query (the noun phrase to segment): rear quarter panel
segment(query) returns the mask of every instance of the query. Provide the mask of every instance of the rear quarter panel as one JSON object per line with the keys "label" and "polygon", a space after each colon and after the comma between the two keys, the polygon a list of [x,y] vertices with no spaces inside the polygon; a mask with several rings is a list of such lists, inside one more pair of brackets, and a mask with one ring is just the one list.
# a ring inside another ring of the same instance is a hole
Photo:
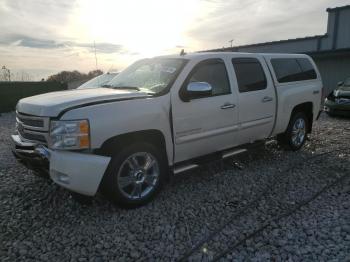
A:
{"label": "rear quarter panel", "polygon": [[[312,102],[313,108],[313,120],[316,120],[318,114],[321,109],[322,91],[322,83],[321,76],[318,70],[316,65],[310,57],[306,55],[284,55],[274,54],[272,55],[266,55],[265,58],[271,72],[276,89],[278,99],[277,106],[277,111],[276,124],[274,129],[272,135],[276,135],[282,133],[286,131],[293,110],[297,105],[308,102]],[[317,74],[317,79],[284,83],[279,83],[270,60],[274,58],[307,58],[312,64]]]}

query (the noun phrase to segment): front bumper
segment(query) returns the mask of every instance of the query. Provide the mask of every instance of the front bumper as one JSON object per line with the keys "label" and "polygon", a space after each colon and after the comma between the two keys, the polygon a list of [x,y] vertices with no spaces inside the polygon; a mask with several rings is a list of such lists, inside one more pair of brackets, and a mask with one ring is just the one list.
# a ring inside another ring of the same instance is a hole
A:
{"label": "front bumper", "polygon": [[346,116],[350,116],[350,104],[338,104],[333,101],[329,100],[326,100],[324,107],[324,111],[330,114],[335,115]]}
{"label": "front bumper", "polygon": [[99,187],[101,181],[109,163],[111,158],[102,156],[75,152],[51,150],[43,146],[34,144],[29,142],[22,141],[18,135],[12,135],[13,147],[13,152],[17,159],[31,169],[36,170],[40,169],[45,170],[49,173],[51,179],[56,183],[63,187],[75,192],[86,195],[91,196],[95,195]]}
{"label": "front bumper", "polygon": [[22,164],[28,168],[46,176],[49,176],[49,160],[47,155],[41,154],[38,146],[34,143],[26,141],[22,141],[19,135],[11,135],[13,147],[12,145],[12,152],[18,161]]}

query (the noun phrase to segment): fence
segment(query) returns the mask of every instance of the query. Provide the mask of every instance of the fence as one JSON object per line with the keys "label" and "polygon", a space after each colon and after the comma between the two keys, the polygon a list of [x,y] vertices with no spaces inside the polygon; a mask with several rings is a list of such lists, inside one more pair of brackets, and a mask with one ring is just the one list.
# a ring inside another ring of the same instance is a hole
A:
{"label": "fence", "polygon": [[63,84],[58,82],[0,82],[0,113],[5,112],[11,111],[15,110],[16,105],[19,99],[39,94],[51,92],[56,91],[67,90],[67,84]]}

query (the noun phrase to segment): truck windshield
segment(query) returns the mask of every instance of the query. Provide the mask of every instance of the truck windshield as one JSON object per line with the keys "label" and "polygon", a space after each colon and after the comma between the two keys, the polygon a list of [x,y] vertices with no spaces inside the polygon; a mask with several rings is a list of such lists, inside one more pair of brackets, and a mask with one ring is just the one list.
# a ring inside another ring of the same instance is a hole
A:
{"label": "truck windshield", "polygon": [[347,78],[344,82],[344,84],[342,86],[338,87],[338,90],[345,91],[350,91],[350,78]]}
{"label": "truck windshield", "polygon": [[144,59],[136,62],[124,70],[118,75],[114,78],[108,83],[108,87],[112,88],[129,89],[144,91],[153,94],[158,94],[166,90],[173,82],[183,67],[186,61],[185,59],[175,58],[153,58],[151,59]]}
{"label": "truck windshield", "polygon": [[117,73],[106,73],[108,74],[103,74],[92,79],[86,82],[77,88],[78,89],[82,89],[95,88],[100,87],[107,84],[111,79],[117,75]]}
{"label": "truck windshield", "polygon": [[347,78],[344,83],[344,86],[350,87],[350,78]]}

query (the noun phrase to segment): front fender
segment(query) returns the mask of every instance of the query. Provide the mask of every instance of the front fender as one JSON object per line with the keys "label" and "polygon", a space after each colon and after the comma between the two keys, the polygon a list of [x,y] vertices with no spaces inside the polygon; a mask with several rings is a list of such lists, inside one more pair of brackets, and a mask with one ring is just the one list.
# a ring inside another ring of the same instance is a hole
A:
{"label": "front fender", "polygon": [[164,96],[122,101],[110,103],[87,106],[88,107],[77,108],[67,112],[61,117],[62,120],[81,119],[88,119],[90,124],[91,149],[100,149],[104,142],[113,137],[134,132],[148,130],[157,130],[162,133],[164,137],[167,156],[169,165],[173,163],[173,149],[171,127],[169,119],[170,103],[170,94],[163,95]]}

